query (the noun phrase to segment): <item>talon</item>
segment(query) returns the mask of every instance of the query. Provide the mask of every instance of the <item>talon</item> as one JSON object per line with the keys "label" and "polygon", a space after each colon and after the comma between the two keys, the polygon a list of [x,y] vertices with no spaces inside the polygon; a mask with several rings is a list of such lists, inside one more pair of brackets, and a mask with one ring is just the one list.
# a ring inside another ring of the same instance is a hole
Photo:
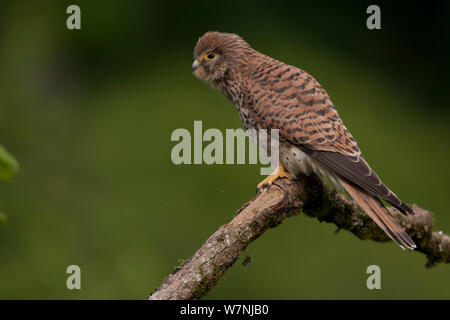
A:
{"label": "talon", "polygon": [[258,190],[262,192],[264,188],[269,186],[273,184],[277,179],[285,177],[286,178],[291,179],[293,178],[291,174],[285,170],[283,166],[280,164],[276,170],[275,172],[268,176],[262,181],[258,184],[257,189]]}

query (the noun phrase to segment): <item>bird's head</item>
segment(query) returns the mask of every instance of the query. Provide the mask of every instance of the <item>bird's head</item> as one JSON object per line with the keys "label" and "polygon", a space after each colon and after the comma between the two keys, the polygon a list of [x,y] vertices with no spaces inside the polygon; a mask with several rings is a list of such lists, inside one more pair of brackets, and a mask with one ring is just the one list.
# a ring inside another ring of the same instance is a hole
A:
{"label": "bird's head", "polygon": [[223,80],[224,78],[235,75],[241,69],[239,68],[246,60],[246,56],[252,49],[241,37],[235,34],[215,32],[207,32],[199,39],[194,50],[194,61],[192,66],[192,70],[195,76],[202,80],[214,85]]}

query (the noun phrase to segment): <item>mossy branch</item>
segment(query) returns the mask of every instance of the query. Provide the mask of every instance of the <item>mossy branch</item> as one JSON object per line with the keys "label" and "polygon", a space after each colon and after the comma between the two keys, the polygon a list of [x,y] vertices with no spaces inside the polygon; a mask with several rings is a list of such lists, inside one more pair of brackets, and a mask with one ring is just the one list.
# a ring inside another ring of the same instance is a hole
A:
{"label": "mossy branch", "polygon": [[[352,201],[325,185],[315,176],[302,176],[296,181],[290,181],[286,179],[279,180],[273,185],[259,194],[252,200],[241,207],[231,222],[220,227],[202,246],[194,255],[174,270],[159,288],[147,298],[151,300],[188,299],[198,299],[204,296],[217,284],[228,268],[234,264],[243,250],[253,241],[263,234],[267,229],[277,226],[286,218],[303,212],[307,215],[322,221],[335,224],[340,229],[348,230],[361,239],[370,239],[376,241],[390,241],[383,231]],[[427,267],[431,267],[440,262],[450,263],[450,237],[444,233],[433,231],[433,213],[422,208],[417,205],[412,205],[416,215],[405,217],[394,208],[390,208],[391,212],[415,242],[417,246],[417,251],[425,254],[428,260]]]}

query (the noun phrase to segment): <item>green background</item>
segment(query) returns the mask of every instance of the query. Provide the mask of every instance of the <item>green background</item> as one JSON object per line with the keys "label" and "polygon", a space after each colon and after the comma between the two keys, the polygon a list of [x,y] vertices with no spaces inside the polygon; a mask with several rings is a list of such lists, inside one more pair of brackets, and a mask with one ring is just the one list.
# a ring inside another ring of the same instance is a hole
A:
{"label": "green background", "polygon": [[[406,202],[416,203],[436,213],[435,229],[450,233],[450,216],[448,210],[449,104],[449,56],[446,46],[449,40],[449,4],[434,2],[416,8],[409,2],[379,3],[382,13],[382,30],[370,31],[365,27],[367,1],[330,2],[218,1],[151,1],[11,1],[3,3],[0,18],[0,142],[20,161],[21,171],[12,182],[0,184],[0,199],[9,219],[8,224],[0,227],[0,299],[144,299],[172,271],[180,258],[188,258],[220,225],[229,221],[241,204],[254,196],[256,184],[261,180],[258,165],[174,165],[171,161],[171,132],[178,127],[193,130],[193,120],[203,120],[203,128],[242,128],[236,109],[226,98],[191,75],[192,52],[198,37],[209,29],[239,33],[257,50],[308,71],[326,88],[347,126],[357,139],[366,157],[382,179]],[[346,231],[335,234],[335,227],[300,215],[267,232],[246,250],[253,260],[245,267],[238,261],[206,298],[213,299],[394,299],[450,299],[450,274],[448,264],[425,269],[426,258],[421,253],[405,252],[394,245],[359,240]],[[79,4],[82,12],[82,30],[70,32],[65,25],[68,4]],[[82,290],[66,289],[66,267],[72,264],[80,265],[82,272]],[[366,268],[372,264],[380,265],[382,274],[382,290],[366,289]]]}

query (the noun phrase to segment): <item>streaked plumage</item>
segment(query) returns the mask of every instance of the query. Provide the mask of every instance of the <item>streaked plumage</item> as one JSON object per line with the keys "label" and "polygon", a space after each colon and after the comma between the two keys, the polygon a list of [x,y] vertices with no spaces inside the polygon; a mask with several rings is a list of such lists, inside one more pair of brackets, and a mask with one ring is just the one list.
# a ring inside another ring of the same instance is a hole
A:
{"label": "streaked plumage", "polygon": [[252,48],[239,36],[232,34],[209,32],[200,38],[194,51],[194,74],[217,88],[231,100],[238,110],[245,128],[268,129],[279,129],[280,137],[280,165],[294,177],[300,173],[316,172],[323,177],[328,176],[333,181],[338,181],[373,220],[400,246],[413,249],[415,244],[393,218],[378,197],[388,202],[405,214],[413,214],[412,209],[398,198],[390,189],[386,187],[364,159],[356,142],[341,120],[327,93],[313,77],[299,68],[291,66],[258,52]]}

